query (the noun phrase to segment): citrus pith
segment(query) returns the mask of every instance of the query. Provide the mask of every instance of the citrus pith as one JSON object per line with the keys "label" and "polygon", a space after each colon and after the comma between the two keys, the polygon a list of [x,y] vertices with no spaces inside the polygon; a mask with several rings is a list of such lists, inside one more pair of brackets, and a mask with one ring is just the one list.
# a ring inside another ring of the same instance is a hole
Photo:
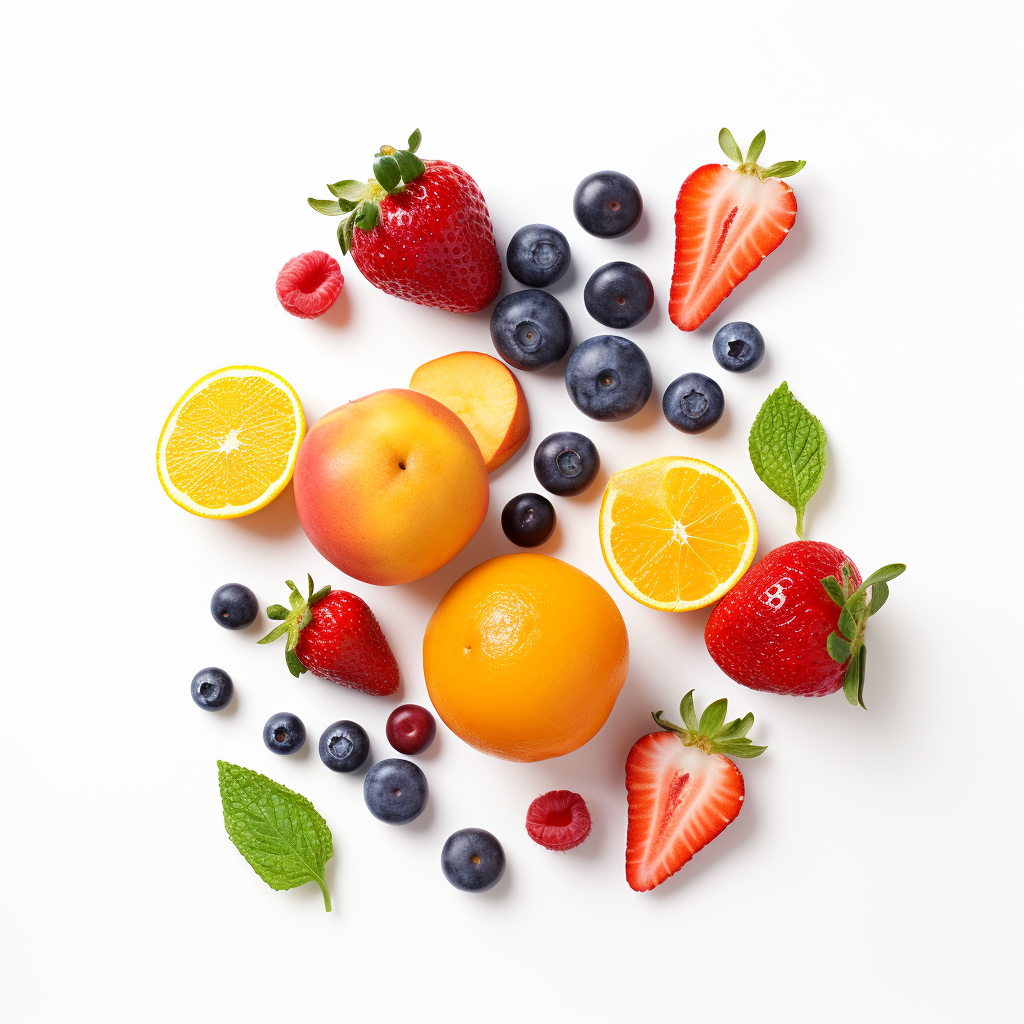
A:
{"label": "citrus pith", "polygon": [[625,592],[645,606],[666,611],[683,611],[701,608],[721,598],[740,578],[753,561],[757,546],[757,526],[753,511],[736,482],[721,469],[703,461],[684,457],[664,457],[618,472],[609,481],[602,502],[599,527],[602,552],[609,570]]}

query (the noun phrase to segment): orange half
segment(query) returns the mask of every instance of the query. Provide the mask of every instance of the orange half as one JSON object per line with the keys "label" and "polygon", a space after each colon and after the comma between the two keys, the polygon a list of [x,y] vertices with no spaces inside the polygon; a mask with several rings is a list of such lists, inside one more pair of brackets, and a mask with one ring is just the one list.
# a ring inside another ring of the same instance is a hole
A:
{"label": "orange half", "polygon": [[739,580],[752,562],[757,548],[757,527],[754,512],[736,482],[721,469],[701,460],[683,457],[663,457],[616,473],[609,480],[600,509],[600,546],[607,566],[622,589],[641,604],[663,611],[685,611],[701,608],[723,597]]}

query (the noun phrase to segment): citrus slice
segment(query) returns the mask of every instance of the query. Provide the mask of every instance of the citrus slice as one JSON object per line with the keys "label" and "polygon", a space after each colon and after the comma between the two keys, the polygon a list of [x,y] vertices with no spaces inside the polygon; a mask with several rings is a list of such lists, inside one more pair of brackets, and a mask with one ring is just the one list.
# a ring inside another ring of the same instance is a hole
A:
{"label": "citrus slice", "polygon": [[301,404],[295,390],[279,375],[256,366],[238,365],[215,370],[192,385],[175,405],[162,429],[157,448],[157,469],[163,489],[174,502],[193,514],[209,518],[234,518],[258,511],[275,498],[289,482],[306,426]]}
{"label": "citrus slice", "polygon": [[641,604],[664,611],[683,611],[701,608],[719,599],[738,582],[753,560],[757,545],[757,527],[754,513],[738,485],[723,470],[700,460],[683,457],[663,457],[616,473],[609,479],[600,510],[600,542],[606,564],[621,588]]}

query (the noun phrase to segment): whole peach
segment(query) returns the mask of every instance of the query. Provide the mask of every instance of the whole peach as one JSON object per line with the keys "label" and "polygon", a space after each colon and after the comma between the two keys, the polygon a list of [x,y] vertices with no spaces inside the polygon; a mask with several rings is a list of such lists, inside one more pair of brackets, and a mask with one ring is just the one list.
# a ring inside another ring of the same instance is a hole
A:
{"label": "whole peach", "polygon": [[348,575],[371,584],[390,585],[418,580],[446,564],[466,545],[482,523],[488,507],[488,477],[480,450],[470,431],[456,415],[434,399],[411,390],[391,389],[374,393],[330,411],[312,426],[299,451],[294,473],[294,494],[299,520],[310,541],[325,558]]}

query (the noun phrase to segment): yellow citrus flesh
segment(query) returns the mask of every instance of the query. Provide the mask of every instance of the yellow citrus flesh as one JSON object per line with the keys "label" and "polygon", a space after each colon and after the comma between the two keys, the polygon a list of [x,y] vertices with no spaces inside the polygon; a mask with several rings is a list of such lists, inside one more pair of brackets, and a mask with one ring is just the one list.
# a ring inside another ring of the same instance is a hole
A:
{"label": "yellow citrus flesh", "polygon": [[665,611],[683,611],[701,608],[719,599],[737,583],[754,558],[757,545],[757,526],[753,511],[738,485],[723,470],[700,460],[682,457],[664,457],[616,473],[609,481],[602,502],[599,527],[602,552],[609,569],[624,592],[646,606]]}
{"label": "yellow citrus flesh", "polygon": [[234,518],[260,510],[288,485],[305,431],[305,419],[299,398],[287,381],[271,371],[254,366],[238,365],[215,370],[195,383],[175,405],[161,432],[157,453],[157,466],[161,484],[170,498],[191,513],[208,518]]}

